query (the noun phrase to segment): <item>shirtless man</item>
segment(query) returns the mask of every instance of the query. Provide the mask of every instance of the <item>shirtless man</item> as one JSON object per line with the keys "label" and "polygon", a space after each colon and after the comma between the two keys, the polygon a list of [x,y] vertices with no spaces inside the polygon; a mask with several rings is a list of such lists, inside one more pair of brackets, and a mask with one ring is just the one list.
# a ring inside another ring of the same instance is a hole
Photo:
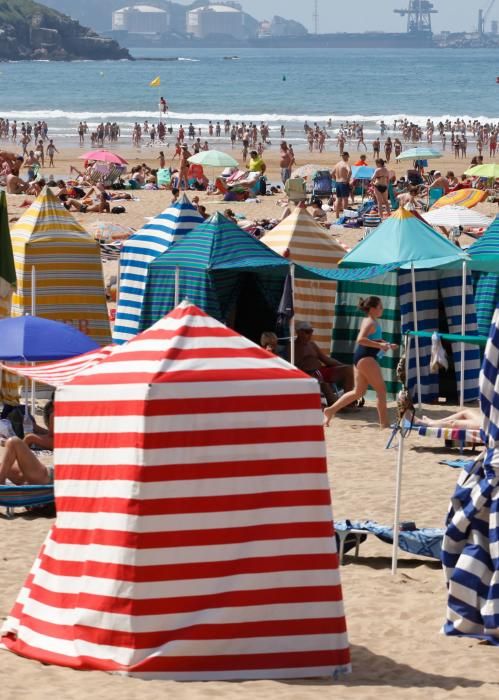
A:
{"label": "shirtless man", "polygon": [[348,200],[350,192],[351,168],[348,162],[349,160],[349,153],[345,151],[341,155],[341,159],[335,166],[332,172],[333,179],[336,181],[336,205],[335,209],[336,217],[340,218],[344,209],[348,207]]}
{"label": "shirtless man", "polygon": [[6,190],[8,194],[20,194],[25,193],[29,186],[29,184],[25,182],[19,177],[13,174],[6,175]]}
{"label": "shirtless man", "polygon": [[291,176],[291,169],[292,157],[289,151],[287,143],[283,141],[280,147],[280,158],[281,180],[284,185],[287,181]]}
{"label": "shirtless man", "polygon": [[435,179],[430,186],[429,189],[441,189],[444,195],[449,193],[449,183],[446,177],[442,176],[440,171],[435,171],[434,175]]}
{"label": "shirtless man", "polygon": [[316,343],[312,341],[313,328],[310,323],[303,321],[298,321],[296,325],[295,356],[295,365],[304,372],[318,379],[329,406],[334,402],[335,396],[330,383],[342,382],[345,393],[353,389],[353,367],[342,364],[322,352]]}
{"label": "shirtless man", "polygon": [[383,210],[385,207],[388,217],[390,214],[390,205],[388,195],[388,189],[390,178],[390,171],[385,166],[385,162],[381,159],[376,159],[376,169],[373,175],[372,182],[374,186],[374,192],[378,207],[379,216],[383,218]]}

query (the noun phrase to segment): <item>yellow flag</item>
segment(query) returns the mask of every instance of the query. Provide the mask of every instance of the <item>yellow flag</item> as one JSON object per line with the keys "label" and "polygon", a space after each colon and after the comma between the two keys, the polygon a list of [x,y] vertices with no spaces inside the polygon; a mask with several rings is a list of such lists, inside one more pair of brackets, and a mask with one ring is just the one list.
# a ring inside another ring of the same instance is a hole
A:
{"label": "yellow flag", "polygon": [[158,76],[150,82],[149,86],[152,87],[158,87],[161,85],[161,81],[160,76]]}

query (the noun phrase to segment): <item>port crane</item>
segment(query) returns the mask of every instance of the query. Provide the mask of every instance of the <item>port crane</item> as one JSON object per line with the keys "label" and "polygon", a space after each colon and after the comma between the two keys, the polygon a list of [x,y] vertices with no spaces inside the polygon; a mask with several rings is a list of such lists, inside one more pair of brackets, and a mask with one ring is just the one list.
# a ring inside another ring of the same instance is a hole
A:
{"label": "port crane", "polygon": [[403,17],[407,15],[408,19],[407,24],[407,33],[432,33],[431,18],[431,14],[437,14],[438,10],[434,9],[433,3],[428,0],[409,0],[409,7],[402,9],[396,9],[393,11]]}
{"label": "port crane", "polygon": [[493,7],[495,3],[495,0],[491,0],[488,6],[485,11],[479,8],[478,15],[478,33],[481,37],[485,34],[486,24],[486,20]]}

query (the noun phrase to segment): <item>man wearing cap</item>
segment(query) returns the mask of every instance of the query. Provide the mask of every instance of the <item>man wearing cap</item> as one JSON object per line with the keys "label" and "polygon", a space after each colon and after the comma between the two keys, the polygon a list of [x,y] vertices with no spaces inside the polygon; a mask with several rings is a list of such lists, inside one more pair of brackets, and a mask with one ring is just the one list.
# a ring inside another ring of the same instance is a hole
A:
{"label": "man wearing cap", "polygon": [[345,392],[350,391],[353,387],[353,367],[341,363],[322,352],[316,343],[312,341],[313,327],[308,321],[297,321],[296,326],[295,355],[295,365],[304,372],[318,379],[327,402],[330,406],[336,399],[330,383],[341,383]]}

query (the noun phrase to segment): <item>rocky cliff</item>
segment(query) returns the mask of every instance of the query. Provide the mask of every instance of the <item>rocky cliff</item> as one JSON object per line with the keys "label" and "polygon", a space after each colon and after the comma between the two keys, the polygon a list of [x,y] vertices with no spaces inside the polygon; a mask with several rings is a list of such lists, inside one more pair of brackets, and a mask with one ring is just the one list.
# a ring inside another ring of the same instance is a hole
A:
{"label": "rocky cliff", "polygon": [[120,47],[117,42],[104,38],[65,15],[30,0],[0,0],[0,60],[31,60],[35,59],[64,60],[83,59],[106,60],[129,59],[130,55],[127,50]]}

